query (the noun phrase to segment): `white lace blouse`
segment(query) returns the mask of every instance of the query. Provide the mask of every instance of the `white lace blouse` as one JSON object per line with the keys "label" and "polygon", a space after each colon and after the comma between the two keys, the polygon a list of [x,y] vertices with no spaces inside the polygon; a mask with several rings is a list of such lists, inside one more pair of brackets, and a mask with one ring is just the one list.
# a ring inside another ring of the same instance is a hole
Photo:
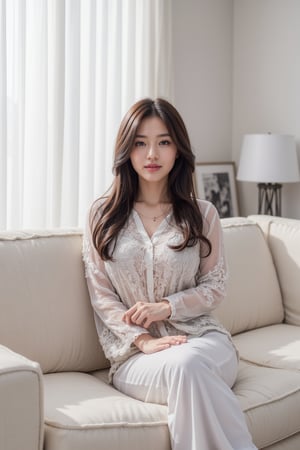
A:
{"label": "white lace blouse", "polygon": [[[103,262],[93,244],[89,224],[87,226],[84,238],[83,254],[88,287],[93,308],[98,335],[106,356],[111,361],[110,379],[120,364],[139,351],[133,342],[141,334],[147,332],[156,337],[179,334],[194,335],[200,336],[210,330],[217,330],[227,334],[226,330],[210,314],[224,298],[227,273],[224,257],[222,231],[217,211],[210,202],[199,200],[199,207],[202,213],[204,222],[204,233],[212,245],[212,253],[207,257],[200,257],[200,244],[186,248],[180,252],[172,250],[169,246],[181,242],[182,236],[175,223],[172,212],[163,220],[150,239],[137,212],[133,210],[126,225],[118,237],[112,261]],[[171,304],[171,315],[168,320],[154,323],[147,330],[141,326],[127,325],[122,319],[123,313],[137,301],[158,302],[166,298]],[[98,208],[100,204],[96,203],[93,208]]]}

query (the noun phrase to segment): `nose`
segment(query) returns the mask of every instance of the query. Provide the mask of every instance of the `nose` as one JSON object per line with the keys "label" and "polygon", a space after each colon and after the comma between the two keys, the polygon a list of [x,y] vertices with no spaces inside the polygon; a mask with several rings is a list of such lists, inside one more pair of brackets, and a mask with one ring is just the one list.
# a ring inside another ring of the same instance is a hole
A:
{"label": "nose", "polygon": [[158,154],[157,149],[155,144],[151,144],[149,147],[147,155],[147,159],[152,160],[154,160],[158,158]]}

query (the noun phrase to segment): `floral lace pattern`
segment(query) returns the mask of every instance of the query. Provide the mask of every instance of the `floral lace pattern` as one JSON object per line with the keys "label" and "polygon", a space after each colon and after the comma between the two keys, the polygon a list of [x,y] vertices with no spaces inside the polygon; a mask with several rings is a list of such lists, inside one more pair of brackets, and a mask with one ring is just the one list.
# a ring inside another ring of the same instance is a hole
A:
{"label": "floral lace pattern", "polygon": [[[83,255],[88,286],[93,307],[98,335],[104,351],[111,364],[111,375],[121,363],[138,351],[133,342],[138,335],[147,332],[156,337],[171,334],[201,335],[210,330],[217,330],[223,333],[228,333],[210,313],[217,307],[224,297],[227,277],[220,222],[216,211],[211,203],[203,201],[198,202],[207,226],[206,232],[212,244],[212,252],[207,258],[200,258],[200,246],[189,247],[177,253],[168,246],[181,240],[182,236],[172,221],[172,214],[162,221],[153,235],[149,237],[137,212],[133,210],[127,224],[119,235],[114,254],[114,261],[102,261],[93,245],[89,227],[87,227],[83,243]],[[138,301],[158,302],[165,298],[170,302],[172,313],[168,321],[155,323],[147,330],[138,326],[130,326],[124,323],[122,319],[124,312]]]}
{"label": "floral lace pattern", "polygon": [[85,264],[85,274],[86,278],[88,277],[90,273],[91,273],[95,275],[101,274],[95,263],[92,259],[91,256],[91,245],[86,236],[84,236],[83,239],[83,245],[82,250],[83,260]]}
{"label": "floral lace pattern", "polygon": [[228,279],[228,274],[226,270],[225,265],[224,257],[221,257],[217,264],[216,264],[214,268],[204,275],[202,275],[199,273],[197,274],[196,279],[197,284],[200,285],[204,293],[204,297],[206,302],[208,306],[212,305],[214,301],[214,297],[213,292],[218,291],[221,295],[225,295],[226,284]]}

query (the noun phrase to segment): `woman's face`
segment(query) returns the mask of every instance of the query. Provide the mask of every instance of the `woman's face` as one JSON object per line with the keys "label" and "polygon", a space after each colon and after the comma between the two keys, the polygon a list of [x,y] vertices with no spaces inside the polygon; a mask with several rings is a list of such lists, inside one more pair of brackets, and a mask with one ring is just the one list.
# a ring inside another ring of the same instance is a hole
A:
{"label": "woman's face", "polygon": [[174,165],[177,155],[177,148],[172,140],[167,128],[163,121],[158,117],[150,117],[143,120],[137,130],[133,148],[130,155],[130,159],[133,167],[139,177],[139,180],[154,183],[159,183],[163,182],[167,184],[168,176]]}

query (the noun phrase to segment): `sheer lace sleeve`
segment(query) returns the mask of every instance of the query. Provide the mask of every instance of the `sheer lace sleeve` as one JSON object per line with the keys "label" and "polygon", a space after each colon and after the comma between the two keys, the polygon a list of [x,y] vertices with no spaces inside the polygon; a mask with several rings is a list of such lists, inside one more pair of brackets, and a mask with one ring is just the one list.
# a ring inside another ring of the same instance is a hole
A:
{"label": "sheer lace sleeve", "polygon": [[226,284],[227,278],[227,270],[224,255],[223,238],[220,220],[216,209],[211,203],[207,202],[201,201],[201,211],[203,215],[204,223],[204,234],[210,241],[212,245],[212,249],[211,254],[207,257],[202,256],[199,268],[195,278],[196,286],[173,294],[169,296],[165,297],[170,303],[172,311],[170,321],[186,321],[203,314],[208,313],[215,309],[225,297]]}
{"label": "sheer lace sleeve", "polygon": [[[103,324],[105,328],[101,326],[101,330],[97,327],[100,340],[106,339],[109,336],[111,347],[113,341],[118,354],[118,348],[123,355],[129,349],[136,337],[143,333],[147,332],[144,328],[132,325],[127,325],[122,319],[123,315],[127,308],[121,301],[108,276],[105,269],[105,265],[94,246],[92,239],[90,225],[88,220],[84,236],[83,245],[83,257],[88,288],[92,306],[97,317]],[[110,347],[105,342],[101,342],[104,347]],[[114,355],[116,358],[118,355]]]}

